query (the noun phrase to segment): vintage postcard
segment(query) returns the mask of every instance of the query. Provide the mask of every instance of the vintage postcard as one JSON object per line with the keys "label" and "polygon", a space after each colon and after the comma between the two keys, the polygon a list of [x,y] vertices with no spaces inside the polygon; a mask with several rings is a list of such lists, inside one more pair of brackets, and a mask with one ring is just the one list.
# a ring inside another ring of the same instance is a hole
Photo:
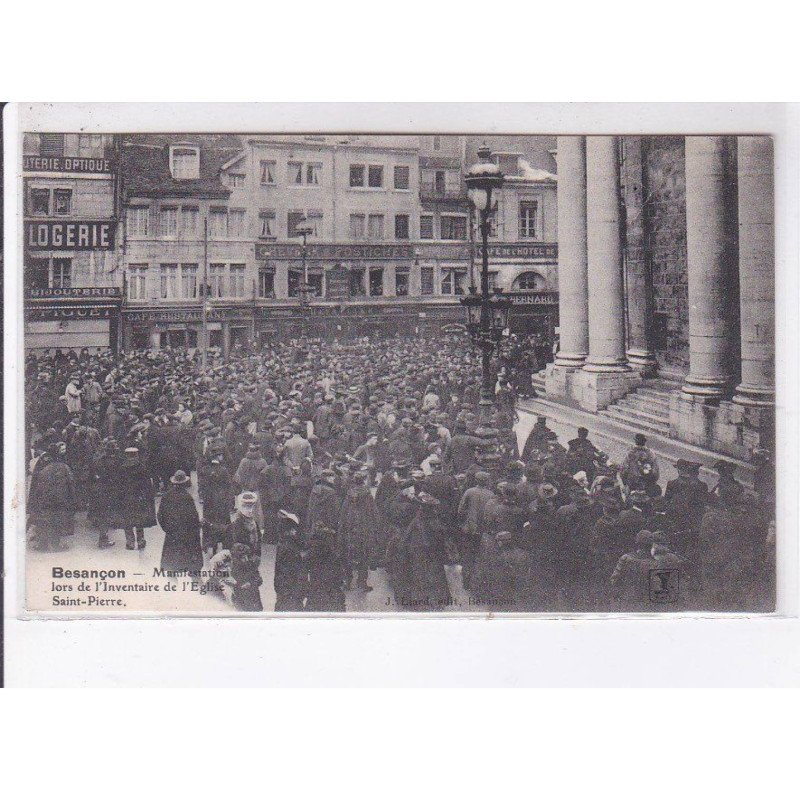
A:
{"label": "vintage postcard", "polygon": [[21,334],[16,360],[25,419],[20,418],[18,524],[6,534],[19,538],[20,614],[31,617],[234,616],[333,614],[428,615],[723,612],[772,612],[776,609],[774,152],[770,135],[593,135],[410,132],[250,131],[94,129],[89,119],[60,129],[27,124],[5,169],[18,177],[18,251],[5,253],[5,269],[21,276],[16,306]]}

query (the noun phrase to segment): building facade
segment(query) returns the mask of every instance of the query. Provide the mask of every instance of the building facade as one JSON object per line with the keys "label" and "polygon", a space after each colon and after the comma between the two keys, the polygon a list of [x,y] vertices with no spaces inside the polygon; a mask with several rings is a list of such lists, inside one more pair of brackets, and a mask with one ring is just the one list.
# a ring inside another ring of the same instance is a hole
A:
{"label": "building facade", "polygon": [[[206,310],[211,344],[226,350],[235,344],[300,334],[349,336],[376,333],[427,333],[464,322],[459,299],[473,280],[480,253],[475,241],[463,181],[466,137],[374,136],[125,136],[122,141],[121,178],[125,211],[122,246],[125,277],[123,347],[198,346],[202,320],[202,285],[207,280]],[[510,172],[501,198],[504,215],[489,243],[493,283],[515,295],[512,329],[553,331],[557,305],[555,175],[526,167],[519,154],[502,153]],[[308,304],[301,302],[301,288],[307,279],[312,290]],[[305,246],[297,227],[307,228]]]}
{"label": "building facade", "polygon": [[118,230],[117,142],[115,136],[53,133],[25,134],[23,147],[24,245],[25,341],[27,349],[48,351],[58,348],[116,348],[118,339],[122,271],[117,250]]}
{"label": "building facade", "polygon": [[[545,385],[548,398],[567,400],[593,412],[625,418],[685,442],[745,459],[757,447],[774,445],[774,220],[772,140],[768,137],[642,137],[558,137],[560,346],[554,362],[546,370]],[[647,408],[631,406],[628,397],[649,385],[657,387]]]}

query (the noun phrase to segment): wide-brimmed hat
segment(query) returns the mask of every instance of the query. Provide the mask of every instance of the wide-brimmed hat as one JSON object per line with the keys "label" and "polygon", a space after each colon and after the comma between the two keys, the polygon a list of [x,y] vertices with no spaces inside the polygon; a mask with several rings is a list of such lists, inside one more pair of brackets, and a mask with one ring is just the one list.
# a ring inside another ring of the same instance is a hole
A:
{"label": "wide-brimmed hat", "polygon": [[170,479],[170,482],[175,485],[184,485],[191,482],[191,478],[182,470],[177,470],[174,474]]}
{"label": "wide-brimmed hat", "polygon": [[539,499],[548,500],[555,498],[558,494],[558,489],[552,484],[548,483],[544,483],[539,486],[537,494],[538,493]]}
{"label": "wide-brimmed hat", "polygon": [[415,492],[414,500],[421,505],[429,507],[434,507],[440,505],[440,501],[432,495],[423,491]]}

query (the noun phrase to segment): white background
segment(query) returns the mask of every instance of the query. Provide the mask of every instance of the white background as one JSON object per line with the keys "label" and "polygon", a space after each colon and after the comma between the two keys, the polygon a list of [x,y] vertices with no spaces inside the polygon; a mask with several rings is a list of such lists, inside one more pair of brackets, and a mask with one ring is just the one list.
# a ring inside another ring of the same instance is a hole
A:
{"label": "white background", "polygon": [[[213,795],[254,792],[291,796],[479,797],[540,793],[549,796],[745,797],[795,794],[797,702],[777,695],[640,693],[624,695],[491,693],[331,696],[317,693],[260,698],[233,693],[83,694],[67,703],[61,694],[19,695],[0,709],[4,787],[13,798],[49,791],[69,799],[113,791],[116,797]],[[426,120],[454,131],[454,111],[436,101],[697,100],[692,116],[737,114],[727,106],[708,109],[704,100],[781,100],[797,95],[796,27],[783,4],[599,3],[520,4],[348,3],[171,5],[141,0],[135,4],[41,2],[4,9],[0,70],[0,97],[19,100],[427,100]],[[7,618],[7,678],[17,684],[322,685],[798,685],[800,650],[797,620],[660,621],[290,621],[23,623]],[[781,281],[782,442],[797,442],[797,110],[765,109],[792,127],[778,207]],[[781,568],[796,574],[797,468],[783,461],[781,499],[787,537],[782,538]],[[692,131],[687,109],[628,109],[646,130]],[[587,128],[591,115],[604,114],[609,130],[619,131],[622,110],[572,107],[562,110],[550,131]],[[489,131],[503,108],[468,109],[474,130]],[[413,127],[420,117],[400,107],[394,112]],[[6,584],[15,614],[13,563]],[[525,130],[547,131],[537,113]],[[175,129],[175,120],[162,110],[162,129]],[[328,110],[314,127],[331,128]],[[7,426],[7,465],[14,456]],[[719,117],[702,131],[719,131]]]}

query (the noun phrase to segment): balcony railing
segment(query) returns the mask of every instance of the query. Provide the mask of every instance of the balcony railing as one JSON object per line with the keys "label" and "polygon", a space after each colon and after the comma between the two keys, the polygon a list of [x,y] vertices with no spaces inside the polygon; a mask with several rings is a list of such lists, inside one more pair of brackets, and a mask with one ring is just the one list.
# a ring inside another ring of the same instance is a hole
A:
{"label": "balcony railing", "polygon": [[431,182],[421,182],[420,187],[420,197],[424,200],[437,200],[466,201],[467,197],[465,188],[459,187],[453,187],[441,186]]}

